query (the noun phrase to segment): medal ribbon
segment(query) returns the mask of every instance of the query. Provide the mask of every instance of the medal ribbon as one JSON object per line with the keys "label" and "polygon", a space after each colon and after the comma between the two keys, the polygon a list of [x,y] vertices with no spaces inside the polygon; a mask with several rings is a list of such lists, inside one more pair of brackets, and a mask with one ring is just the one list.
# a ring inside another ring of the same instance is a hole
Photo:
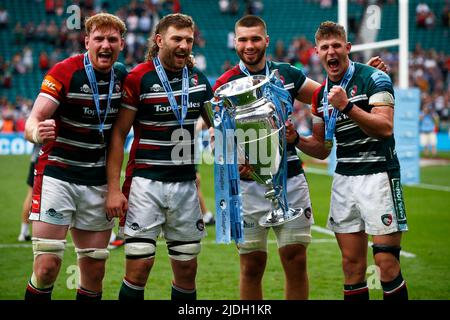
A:
{"label": "medal ribbon", "polygon": [[188,69],[185,65],[182,72],[182,84],[181,107],[181,116],[179,112],[179,107],[177,103],[170,84],[165,71],[160,61],[159,57],[155,57],[153,60],[158,76],[168,97],[169,102],[171,106],[172,110],[181,126],[183,126],[184,120],[187,114],[187,110],[189,102],[189,92]]}
{"label": "medal ribbon", "polygon": [[102,137],[104,137],[104,125],[106,121],[110,108],[111,102],[114,86],[114,68],[111,68],[111,72],[109,84],[109,89],[107,101],[107,105],[104,117],[102,122],[101,118],[101,114],[98,87],[96,78],[94,70],[89,58],[87,51],[84,55],[84,65],[87,76],[92,90],[93,98],[97,113],[99,121],[99,132]]}
{"label": "medal ribbon", "polygon": [[[323,115],[325,126],[325,142],[329,141],[328,143],[332,142],[335,128],[336,124],[336,118],[340,114],[339,109],[333,108],[331,115],[329,115],[328,108],[329,108],[328,99],[328,76],[327,76],[324,90],[323,95],[323,100],[322,104],[323,108]],[[345,90],[347,86],[354,74],[355,68],[354,62],[350,61],[350,64],[340,84],[341,87]]]}

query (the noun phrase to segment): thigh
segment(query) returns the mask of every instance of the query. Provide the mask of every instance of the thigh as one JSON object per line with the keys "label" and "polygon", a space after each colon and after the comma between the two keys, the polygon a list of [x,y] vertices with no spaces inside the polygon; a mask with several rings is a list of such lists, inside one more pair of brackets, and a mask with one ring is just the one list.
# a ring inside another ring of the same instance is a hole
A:
{"label": "thigh", "polygon": [[361,187],[359,193],[355,194],[364,220],[366,233],[373,235],[381,235],[390,234],[399,231],[396,209],[393,197],[392,188],[390,183],[388,174],[385,172],[363,176],[359,184]]}
{"label": "thigh", "polygon": [[76,191],[71,183],[50,177],[48,176],[40,175],[35,178],[33,189],[32,204],[32,208],[30,216],[30,220],[35,221],[42,221],[50,224],[67,226],[70,225],[74,214],[76,210],[76,202],[75,204]]}
{"label": "thigh", "polygon": [[363,232],[357,232],[355,233],[336,233],[335,235],[343,257],[350,260],[355,261],[361,262],[367,260],[368,240],[367,234]]}
{"label": "thigh", "polygon": [[143,238],[156,240],[161,230],[161,225],[166,222],[165,216],[166,206],[166,201],[164,193],[162,189],[163,183],[140,177],[133,177],[129,186],[128,203],[124,232],[128,237]]}
{"label": "thigh", "polygon": [[287,194],[289,206],[291,208],[302,208],[304,212],[300,217],[273,228],[276,235],[278,247],[280,248],[292,244],[301,244],[306,248],[311,241],[311,224],[314,223],[308,185],[305,176],[301,174],[288,179],[287,186],[288,194]]}
{"label": "thigh", "polygon": [[242,210],[244,233],[244,242],[238,245],[239,251],[242,254],[257,251],[267,251],[267,239],[268,229],[259,225],[259,219],[270,211],[271,209],[270,201],[264,197],[265,187],[253,181],[241,181],[240,185],[241,191]]}
{"label": "thigh", "polygon": [[77,204],[77,210],[71,225],[73,227],[81,230],[92,231],[103,231],[112,229],[114,226],[114,220],[108,220],[105,208],[105,201],[107,189],[107,185],[95,186],[79,186],[77,188],[78,193]]}
{"label": "thigh", "polygon": [[168,200],[167,202],[166,221],[163,226],[164,236],[167,240],[174,241],[194,241],[199,240],[206,235],[205,229],[200,207],[197,188],[194,180],[190,181],[178,182],[172,182],[164,183],[164,191],[167,195]]}
{"label": "thigh", "polygon": [[335,173],[333,178],[330,208],[327,227],[336,233],[352,233],[362,231],[364,230],[364,223],[361,216],[360,211],[356,204],[354,196],[355,188],[354,184],[357,177],[355,176],[346,176]]}

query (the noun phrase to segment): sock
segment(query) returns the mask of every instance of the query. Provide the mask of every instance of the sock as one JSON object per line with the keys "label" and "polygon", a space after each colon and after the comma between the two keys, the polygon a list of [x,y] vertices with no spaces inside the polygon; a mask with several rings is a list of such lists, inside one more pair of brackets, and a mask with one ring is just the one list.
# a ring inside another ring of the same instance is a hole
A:
{"label": "sock", "polygon": [[143,286],[137,286],[139,285],[133,283],[124,277],[120,290],[119,295],[119,300],[125,301],[132,300],[144,300],[144,291],[145,287]]}
{"label": "sock", "polygon": [[172,287],[171,296],[171,300],[176,301],[183,301],[188,300],[192,301],[197,299],[196,294],[196,290],[195,288],[190,290],[186,289],[181,289],[183,288],[177,287],[173,282]]}
{"label": "sock", "polygon": [[368,301],[369,299],[369,293],[367,285],[367,281],[363,281],[363,282],[357,284],[349,285],[344,285],[344,300],[347,301]]}
{"label": "sock", "polygon": [[102,297],[102,292],[96,292],[88,290],[80,286],[77,290],[76,300],[81,301],[100,301]]}
{"label": "sock", "polygon": [[25,300],[28,301],[50,301],[53,288],[53,286],[52,286],[48,288],[39,289],[34,286],[31,282],[31,279],[28,283],[25,294]]}
{"label": "sock", "polygon": [[22,223],[21,225],[21,229],[20,234],[25,235],[23,236],[28,236],[29,234],[29,224],[27,223]]}
{"label": "sock", "polygon": [[406,283],[402,276],[401,271],[398,276],[393,280],[388,282],[381,281],[381,283],[383,290],[383,299],[388,301],[391,300],[395,301],[402,300],[404,301],[408,300],[408,293]]}

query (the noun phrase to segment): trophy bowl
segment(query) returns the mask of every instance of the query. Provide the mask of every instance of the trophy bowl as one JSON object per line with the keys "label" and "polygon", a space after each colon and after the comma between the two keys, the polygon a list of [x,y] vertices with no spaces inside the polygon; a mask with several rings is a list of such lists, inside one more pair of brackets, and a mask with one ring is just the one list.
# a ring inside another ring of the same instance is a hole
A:
{"label": "trophy bowl", "polygon": [[[225,109],[235,120],[236,127],[235,132],[238,163],[251,166],[250,176],[255,181],[266,186],[267,190],[265,197],[271,201],[272,210],[260,219],[259,224],[265,227],[276,226],[299,217],[303,213],[303,209],[297,209],[289,208],[282,185],[279,181],[282,175],[288,175],[284,171],[280,173],[284,157],[286,157],[286,145],[284,135],[284,122],[275,105],[267,96],[264,91],[268,89],[270,78],[261,74],[237,79],[220,86],[215,92],[215,99],[222,100]],[[274,181],[276,176],[278,180]]]}

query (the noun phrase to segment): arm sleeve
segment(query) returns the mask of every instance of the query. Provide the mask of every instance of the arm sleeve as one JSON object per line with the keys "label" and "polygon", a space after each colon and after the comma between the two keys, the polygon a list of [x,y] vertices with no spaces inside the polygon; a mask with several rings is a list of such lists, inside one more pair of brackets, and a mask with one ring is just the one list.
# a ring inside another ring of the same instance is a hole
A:
{"label": "arm sleeve", "polygon": [[69,71],[63,62],[62,62],[55,65],[45,76],[41,84],[40,90],[39,94],[45,96],[50,99],[54,101],[58,105],[62,102],[65,96],[65,91],[68,86],[68,82],[70,81]]}
{"label": "arm sleeve", "polygon": [[137,111],[138,109],[140,98],[140,79],[135,72],[131,71],[125,79],[123,87],[122,95],[122,99],[121,106],[130,110]]}

